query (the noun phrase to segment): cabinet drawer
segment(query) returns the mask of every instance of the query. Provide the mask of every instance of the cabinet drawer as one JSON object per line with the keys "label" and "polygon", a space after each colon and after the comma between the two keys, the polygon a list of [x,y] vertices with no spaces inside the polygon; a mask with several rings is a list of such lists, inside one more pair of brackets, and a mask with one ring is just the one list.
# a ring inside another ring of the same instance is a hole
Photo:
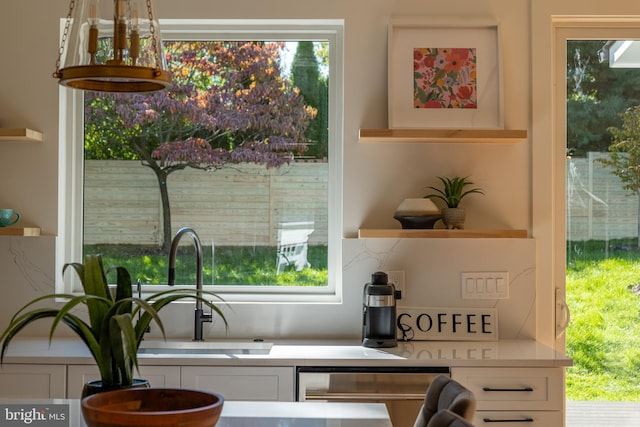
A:
{"label": "cabinet drawer", "polygon": [[476,411],[473,422],[475,427],[563,427],[562,411]]}
{"label": "cabinet drawer", "polygon": [[183,366],[181,370],[181,387],[217,392],[223,395],[226,400],[275,401],[294,401],[294,367],[243,367]]}
{"label": "cabinet drawer", "polygon": [[[176,366],[158,366],[140,365],[140,373],[134,372],[134,376],[148,380],[151,386],[156,388],[165,387],[180,387],[180,367]],[[67,372],[68,382],[67,398],[72,399],[76,399],[81,397],[83,387],[86,382],[98,379],[100,379],[99,371],[96,365],[70,365]]]}
{"label": "cabinet drawer", "polygon": [[5,364],[0,367],[0,398],[29,399],[41,399],[64,398],[66,386],[66,366],[62,365],[41,365],[19,364]]}
{"label": "cabinet drawer", "polygon": [[466,386],[476,397],[478,410],[545,410],[550,411],[563,409],[563,372],[561,368],[456,368],[452,370],[452,377]]}

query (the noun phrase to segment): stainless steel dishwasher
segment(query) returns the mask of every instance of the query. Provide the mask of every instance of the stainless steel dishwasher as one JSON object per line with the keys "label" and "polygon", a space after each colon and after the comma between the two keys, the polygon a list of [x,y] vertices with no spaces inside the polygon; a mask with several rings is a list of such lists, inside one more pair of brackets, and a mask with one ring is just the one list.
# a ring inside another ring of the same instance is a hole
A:
{"label": "stainless steel dishwasher", "polygon": [[434,377],[438,375],[450,376],[449,367],[341,367],[297,367],[297,401],[332,401],[355,402],[370,402],[385,403],[394,427],[411,427],[423,402],[427,388]]}

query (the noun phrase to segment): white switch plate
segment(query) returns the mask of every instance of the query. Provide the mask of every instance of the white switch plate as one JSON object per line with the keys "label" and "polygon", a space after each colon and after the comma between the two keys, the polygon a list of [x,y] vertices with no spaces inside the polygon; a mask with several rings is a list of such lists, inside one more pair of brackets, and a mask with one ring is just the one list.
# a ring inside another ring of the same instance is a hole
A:
{"label": "white switch plate", "polygon": [[388,278],[388,282],[394,284],[396,290],[401,291],[403,296],[405,291],[405,272],[401,270],[394,270],[392,271],[387,271]]}
{"label": "white switch plate", "polygon": [[461,275],[461,294],[463,299],[509,299],[509,277],[508,272],[463,272]]}

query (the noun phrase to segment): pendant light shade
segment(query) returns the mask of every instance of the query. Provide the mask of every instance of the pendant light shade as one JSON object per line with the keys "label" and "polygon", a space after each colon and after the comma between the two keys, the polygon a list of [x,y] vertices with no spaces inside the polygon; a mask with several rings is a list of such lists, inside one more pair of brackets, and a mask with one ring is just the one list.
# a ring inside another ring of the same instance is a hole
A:
{"label": "pendant light shade", "polygon": [[54,77],[58,79],[60,84],[69,87],[84,90],[108,92],[146,92],[164,89],[171,84],[171,75],[166,69],[159,26],[155,16],[151,0],[76,0],[70,0],[69,12],[66,20]]}

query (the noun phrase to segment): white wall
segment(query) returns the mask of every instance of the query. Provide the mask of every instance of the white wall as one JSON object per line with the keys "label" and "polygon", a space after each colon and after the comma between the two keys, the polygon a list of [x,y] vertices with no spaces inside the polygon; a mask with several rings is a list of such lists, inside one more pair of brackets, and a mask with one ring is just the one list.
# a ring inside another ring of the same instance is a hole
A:
{"label": "white wall", "polygon": [[[344,193],[343,232],[344,300],[342,305],[318,306],[286,305],[240,305],[232,307],[230,335],[240,337],[359,337],[362,287],[376,269],[405,269],[411,306],[491,304],[501,307],[500,320],[505,326],[502,337],[529,337],[541,334],[535,331],[535,249],[533,240],[501,241],[437,240],[402,242],[394,240],[355,240],[359,228],[398,228],[392,213],[403,198],[423,196],[425,186],[436,184],[435,175],[469,175],[486,190],[486,197],[469,198],[467,228],[532,228],[531,140],[513,144],[382,144],[357,142],[358,128],[387,127],[387,24],[391,16],[451,16],[493,18],[501,22],[506,129],[530,129],[531,105],[530,1],[503,0],[453,0],[446,2],[415,0],[327,0],[320,2],[293,0],[237,0],[233,2],[190,0],[157,0],[157,13],[162,18],[345,18]],[[24,0],[5,4],[0,15],[0,39],[5,40],[0,80],[0,127],[29,127],[45,132],[45,143],[0,144],[0,206],[14,208],[23,213],[23,225],[39,225],[48,236],[57,234],[57,146],[67,141],[58,141],[58,86],[52,75],[58,50],[59,18],[67,15],[68,0]],[[51,278],[60,273],[53,271],[54,247],[52,238],[0,238],[0,328],[17,308],[35,295],[50,289]],[[508,270],[512,278],[512,302],[468,302],[459,299],[459,271]],[[172,318],[170,335],[187,337],[191,332],[191,309],[181,306],[162,312]],[[31,264],[42,275],[34,278],[23,262]],[[30,329],[32,335],[46,334],[44,326]]]}

